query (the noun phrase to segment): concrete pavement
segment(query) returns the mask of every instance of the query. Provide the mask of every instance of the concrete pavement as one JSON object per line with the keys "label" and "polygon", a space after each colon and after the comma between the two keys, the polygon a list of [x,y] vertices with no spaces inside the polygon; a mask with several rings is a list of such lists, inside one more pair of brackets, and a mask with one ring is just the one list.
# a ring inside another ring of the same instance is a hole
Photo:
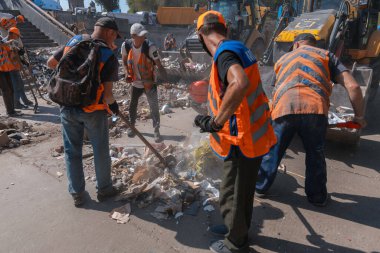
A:
{"label": "concrete pavement", "polygon": [[[64,172],[63,160],[51,157],[50,150],[61,144],[58,121],[55,115],[57,110],[44,104],[39,115],[28,114],[26,118],[31,121],[49,119],[50,123],[44,128],[48,134],[42,142],[4,151],[0,156],[0,252],[123,252],[150,253],[183,252],[208,252],[208,242],[214,238],[206,232],[208,222],[216,223],[220,222],[220,217],[216,211],[209,218],[202,210],[197,217],[185,216],[176,225],[176,220],[159,221],[150,216],[150,208],[140,209],[133,205],[130,223],[119,225],[108,217],[108,212],[124,203],[109,201],[100,204],[95,201],[95,185],[91,182],[87,183],[88,201],[84,208],[75,208],[67,191],[66,176],[58,178],[56,172]],[[287,174],[279,173],[267,199],[255,199],[255,203],[250,240],[253,249],[259,252],[345,252],[343,253],[380,252],[380,164],[379,160],[380,140],[380,115],[375,111],[368,127],[364,132],[360,146],[355,150],[339,144],[328,143],[326,151],[328,170],[328,189],[332,197],[328,207],[318,209],[307,202],[304,192],[304,154],[301,143],[297,140],[294,141],[283,162],[289,170]],[[195,112],[190,109],[176,109],[174,114],[162,116],[162,133],[166,141],[175,143],[184,140],[197,130],[191,126]],[[132,145],[142,145],[138,138],[128,139],[124,134],[121,139],[116,139],[111,142]],[[151,121],[136,125],[151,141]],[[376,108],[380,109],[380,98],[375,103]],[[2,104],[0,113],[4,114]]]}

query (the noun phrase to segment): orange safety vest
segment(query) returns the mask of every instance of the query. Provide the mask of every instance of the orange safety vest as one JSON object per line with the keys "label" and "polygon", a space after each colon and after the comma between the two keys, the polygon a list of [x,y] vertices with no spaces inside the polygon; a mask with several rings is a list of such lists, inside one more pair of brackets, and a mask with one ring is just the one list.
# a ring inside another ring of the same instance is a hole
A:
{"label": "orange safety vest", "polygon": [[[105,84],[101,83],[98,88],[97,91],[96,99],[94,103],[88,106],[81,108],[87,113],[89,113],[100,110],[105,110],[111,114],[113,114],[112,113],[109,108],[107,103],[103,100],[104,94],[104,85]],[[114,53],[113,52],[110,48],[101,47],[100,49],[99,70],[99,76],[105,64],[108,60]],[[77,35],[72,38],[66,45],[64,49],[64,54],[68,52],[71,48],[81,41],[87,39],[91,38],[90,37],[90,36],[86,34],[84,35]]]}
{"label": "orange safety vest", "polygon": [[11,49],[8,45],[4,44],[3,44],[1,45],[0,46],[0,72],[9,72],[15,70],[15,66],[12,61],[11,58]]}
{"label": "orange safety vest", "polygon": [[210,77],[210,83],[208,95],[208,99],[209,113],[213,116],[217,115],[222,103],[221,92],[221,82],[218,75],[218,71],[216,62],[220,53],[227,50],[235,53],[240,59],[245,72],[249,81],[249,87],[243,100],[231,118],[227,121],[219,132],[211,133],[210,138],[210,145],[219,157],[226,159],[230,156],[231,146],[237,146],[245,157],[252,158],[259,157],[265,155],[276,142],[276,138],[270,120],[270,114],[267,97],[263,90],[256,60],[251,51],[238,41],[224,41],[218,48],[215,54]]}
{"label": "orange safety vest", "polygon": [[[150,60],[149,53],[149,48],[152,44],[152,43],[148,41],[144,41],[144,43],[141,47],[141,52],[140,56],[138,60],[137,67],[139,71],[142,83],[150,83],[150,84],[154,82],[154,63],[151,58]],[[132,45],[132,40],[127,40],[129,41],[125,41],[125,46],[128,54],[127,61],[127,67],[128,77],[133,79],[131,80],[135,81],[138,80],[136,74],[134,73],[133,62],[136,59],[133,59],[133,50],[131,49]]]}
{"label": "orange safety vest", "polygon": [[274,68],[276,75],[276,83],[273,91],[272,110],[272,120],[288,114],[328,114],[329,104],[329,100],[332,90],[332,85],[330,77],[328,50],[322,49],[306,45],[286,54],[278,60]]}
{"label": "orange safety vest", "polygon": [[5,29],[8,30],[12,27],[16,27],[17,23],[16,19],[14,16],[13,18],[5,19],[2,21],[0,25]]}
{"label": "orange safety vest", "polygon": [[20,58],[18,54],[18,51],[14,50],[11,50],[10,53],[10,59],[11,61],[14,66],[14,70],[21,70],[21,65]]}

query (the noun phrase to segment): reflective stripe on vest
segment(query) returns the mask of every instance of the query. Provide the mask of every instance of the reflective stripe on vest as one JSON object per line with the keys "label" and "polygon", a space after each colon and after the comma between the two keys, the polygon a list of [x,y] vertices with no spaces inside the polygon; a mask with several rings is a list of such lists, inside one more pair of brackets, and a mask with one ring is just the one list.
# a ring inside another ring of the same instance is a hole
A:
{"label": "reflective stripe on vest", "polygon": [[310,88],[310,92],[314,92],[321,96],[327,104],[328,103],[332,88],[330,78],[330,71],[328,65],[329,60],[328,51],[310,46],[303,46],[283,56],[275,65],[276,79],[276,83],[273,92],[273,108],[278,105],[279,102],[283,95],[290,89],[301,86]]}
{"label": "reflective stripe on vest", "polygon": [[210,84],[208,94],[208,105],[210,116],[217,116],[222,103],[220,85],[217,66],[215,62],[220,53],[226,50],[232,51],[240,58],[242,65],[250,83],[248,90],[243,100],[234,114],[224,125],[221,131],[210,134],[210,144],[213,150],[222,158],[228,158],[231,150],[231,146],[238,146],[241,152],[245,157],[252,158],[261,156],[267,153],[272,146],[276,143],[276,138],[270,122],[270,113],[268,104],[268,100],[263,90],[256,60],[249,49],[246,48],[242,43],[235,41],[225,41],[219,47],[214,57],[210,78]]}
{"label": "reflective stripe on vest", "polygon": [[[96,99],[94,103],[88,106],[82,108],[84,112],[89,113],[96,111],[106,110],[108,113],[112,114],[112,113],[109,108],[107,103],[103,100],[104,94],[104,85],[102,82],[97,89]],[[108,60],[113,54],[112,50],[108,48],[102,47],[100,49],[99,70],[99,76],[105,64]],[[89,35],[76,35],[67,43],[64,49],[64,54],[65,54],[75,45],[81,41],[91,37],[83,37]]]}
{"label": "reflective stripe on vest", "polygon": [[[154,65],[152,61],[142,52],[141,52],[138,60],[137,67],[138,68],[141,79],[144,83],[153,83],[154,79]],[[128,76],[134,81],[138,80],[137,76],[134,72],[133,63],[134,59],[133,58],[133,49],[128,52],[127,64]]]}

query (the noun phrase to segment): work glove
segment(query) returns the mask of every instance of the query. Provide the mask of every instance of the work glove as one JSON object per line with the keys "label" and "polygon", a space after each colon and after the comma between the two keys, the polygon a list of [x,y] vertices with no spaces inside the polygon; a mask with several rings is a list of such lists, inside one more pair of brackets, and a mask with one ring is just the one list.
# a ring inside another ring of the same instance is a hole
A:
{"label": "work glove", "polygon": [[119,112],[119,107],[116,101],[113,103],[108,105],[110,110],[116,115],[118,115],[120,111]]}
{"label": "work glove", "polygon": [[212,133],[220,131],[222,128],[222,126],[217,126],[215,122],[213,117],[204,115],[197,115],[194,120],[194,124],[200,128],[200,131],[201,133],[206,132]]}

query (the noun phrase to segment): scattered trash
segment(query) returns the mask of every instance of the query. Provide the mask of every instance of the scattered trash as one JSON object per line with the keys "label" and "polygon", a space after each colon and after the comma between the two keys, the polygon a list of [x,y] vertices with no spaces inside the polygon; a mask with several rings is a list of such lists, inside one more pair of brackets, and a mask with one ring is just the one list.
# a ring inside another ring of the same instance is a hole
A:
{"label": "scattered trash", "polygon": [[130,203],[128,203],[123,206],[118,208],[113,209],[110,214],[110,217],[115,220],[116,220],[118,224],[126,224],[130,219],[131,207]]}
{"label": "scattered trash", "polygon": [[63,173],[58,171],[57,173],[56,171],[56,173],[58,177],[58,178],[63,176]]}

